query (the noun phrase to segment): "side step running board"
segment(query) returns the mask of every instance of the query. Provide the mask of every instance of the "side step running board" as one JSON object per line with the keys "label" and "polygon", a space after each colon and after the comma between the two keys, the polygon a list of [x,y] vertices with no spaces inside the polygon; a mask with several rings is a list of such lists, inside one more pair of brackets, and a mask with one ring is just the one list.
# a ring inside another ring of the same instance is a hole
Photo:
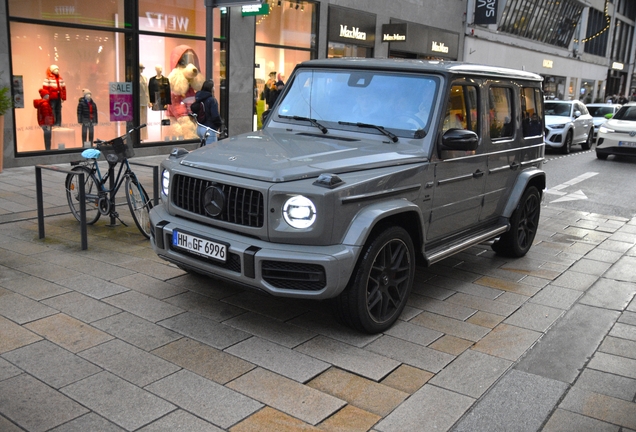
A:
{"label": "side step running board", "polygon": [[424,258],[427,266],[444,259],[461,251],[469,248],[475,245],[498,236],[509,230],[509,224],[504,225],[501,225],[479,232],[475,235],[468,238],[462,238],[448,245],[433,249],[424,253]]}

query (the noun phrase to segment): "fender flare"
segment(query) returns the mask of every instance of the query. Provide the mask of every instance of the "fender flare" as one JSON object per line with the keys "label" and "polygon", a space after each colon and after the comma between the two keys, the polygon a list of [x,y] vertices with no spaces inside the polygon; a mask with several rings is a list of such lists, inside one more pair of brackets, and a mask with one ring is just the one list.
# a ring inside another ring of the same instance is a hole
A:
{"label": "fender flare", "polygon": [[[387,218],[409,212],[415,212],[419,221],[419,225],[417,228],[419,235],[422,236],[422,224],[423,218],[421,209],[417,205],[410,201],[403,199],[391,199],[393,200],[383,201],[367,206],[360,210],[352,220],[342,240],[342,244],[353,246],[363,246],[374,227],[383,220]],[[421,239],[413,239],[415,244],[420,243]]]}
{"label": "fender flare", "polygon": [[546,186],[546,175],[544,171],[539,169],[529,169],[524,171],[518,176],[512,191],[505,206],[502,216],[509,219],[518,205],[521,198],[527,187],[531,183],[538,183],[539,192],[543,197],[543,191]]}

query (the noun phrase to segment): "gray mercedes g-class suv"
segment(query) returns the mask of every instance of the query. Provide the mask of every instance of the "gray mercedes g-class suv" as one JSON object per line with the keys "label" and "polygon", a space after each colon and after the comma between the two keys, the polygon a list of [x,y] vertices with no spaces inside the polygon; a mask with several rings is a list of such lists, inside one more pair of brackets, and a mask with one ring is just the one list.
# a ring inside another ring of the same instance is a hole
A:
{"label": "gray mercedes g-class suv", "polygon": [[547,180],[541,168],[544,159],[542,78],[534,73],[456,62],[377,59],[331,59],[306,61],[297,66],[260,131],[235,136],[189,152],[176,147],[161,165],[162,203],[151,210],[152,246],[158,255],[186,270],[228,280],[278,296],[314,299],[333,299],[335,315],[344,323],[369,333],[383,332],[395,322],[406,305],[415,275],[417,254],[427,266],[478,243],[494,239],[493,248],[498,254],[520,258],[527,253],[537,232],[542,194]]}

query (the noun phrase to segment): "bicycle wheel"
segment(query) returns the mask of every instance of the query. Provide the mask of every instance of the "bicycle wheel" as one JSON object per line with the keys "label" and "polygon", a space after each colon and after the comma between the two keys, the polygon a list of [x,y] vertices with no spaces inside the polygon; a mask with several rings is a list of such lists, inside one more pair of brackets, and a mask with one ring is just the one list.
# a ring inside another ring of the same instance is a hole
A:
{"label": "bicycle wheel", "polygon": [[[76,166],[71,171],[84,173],[85,202],[86,210],[86,220],[87,224],[93,224],[99,219],[101,215],[98,208],[99,194],[100,189],[99,182],[90,169],[84,166]],[[66,193],[68,204],[73,215],[78,221],[81,221],[80,205],[79,196],[80,191],[79,176],[74,174],[68,174],[65,183]]]}
{"label": "bicycle wheel", "polygon": [[152,203],[148,195],[142,185],[134,175],[127,175],[125,184],[126,190],[126,198],[134,221],[139,230],[146,238],[150,238],[150,225],[149,212],[152,207]]}

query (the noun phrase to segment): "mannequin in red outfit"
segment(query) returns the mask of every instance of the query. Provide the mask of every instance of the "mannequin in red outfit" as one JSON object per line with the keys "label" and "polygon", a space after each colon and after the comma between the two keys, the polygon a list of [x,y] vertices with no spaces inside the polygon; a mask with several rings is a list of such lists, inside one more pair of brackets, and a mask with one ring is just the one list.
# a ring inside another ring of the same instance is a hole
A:
{"label": "mannequin in red outfit", "polygon": [[66,88],[65,83],[59,73],[59,67],[56,65],[51,65],[47,70],[47,76],[43,83],[43,89],[47,90],[49,94],[49,102],[53,111],[54,117],[54,126],[61,126],[62,116],[62,102],[66,100]]}

